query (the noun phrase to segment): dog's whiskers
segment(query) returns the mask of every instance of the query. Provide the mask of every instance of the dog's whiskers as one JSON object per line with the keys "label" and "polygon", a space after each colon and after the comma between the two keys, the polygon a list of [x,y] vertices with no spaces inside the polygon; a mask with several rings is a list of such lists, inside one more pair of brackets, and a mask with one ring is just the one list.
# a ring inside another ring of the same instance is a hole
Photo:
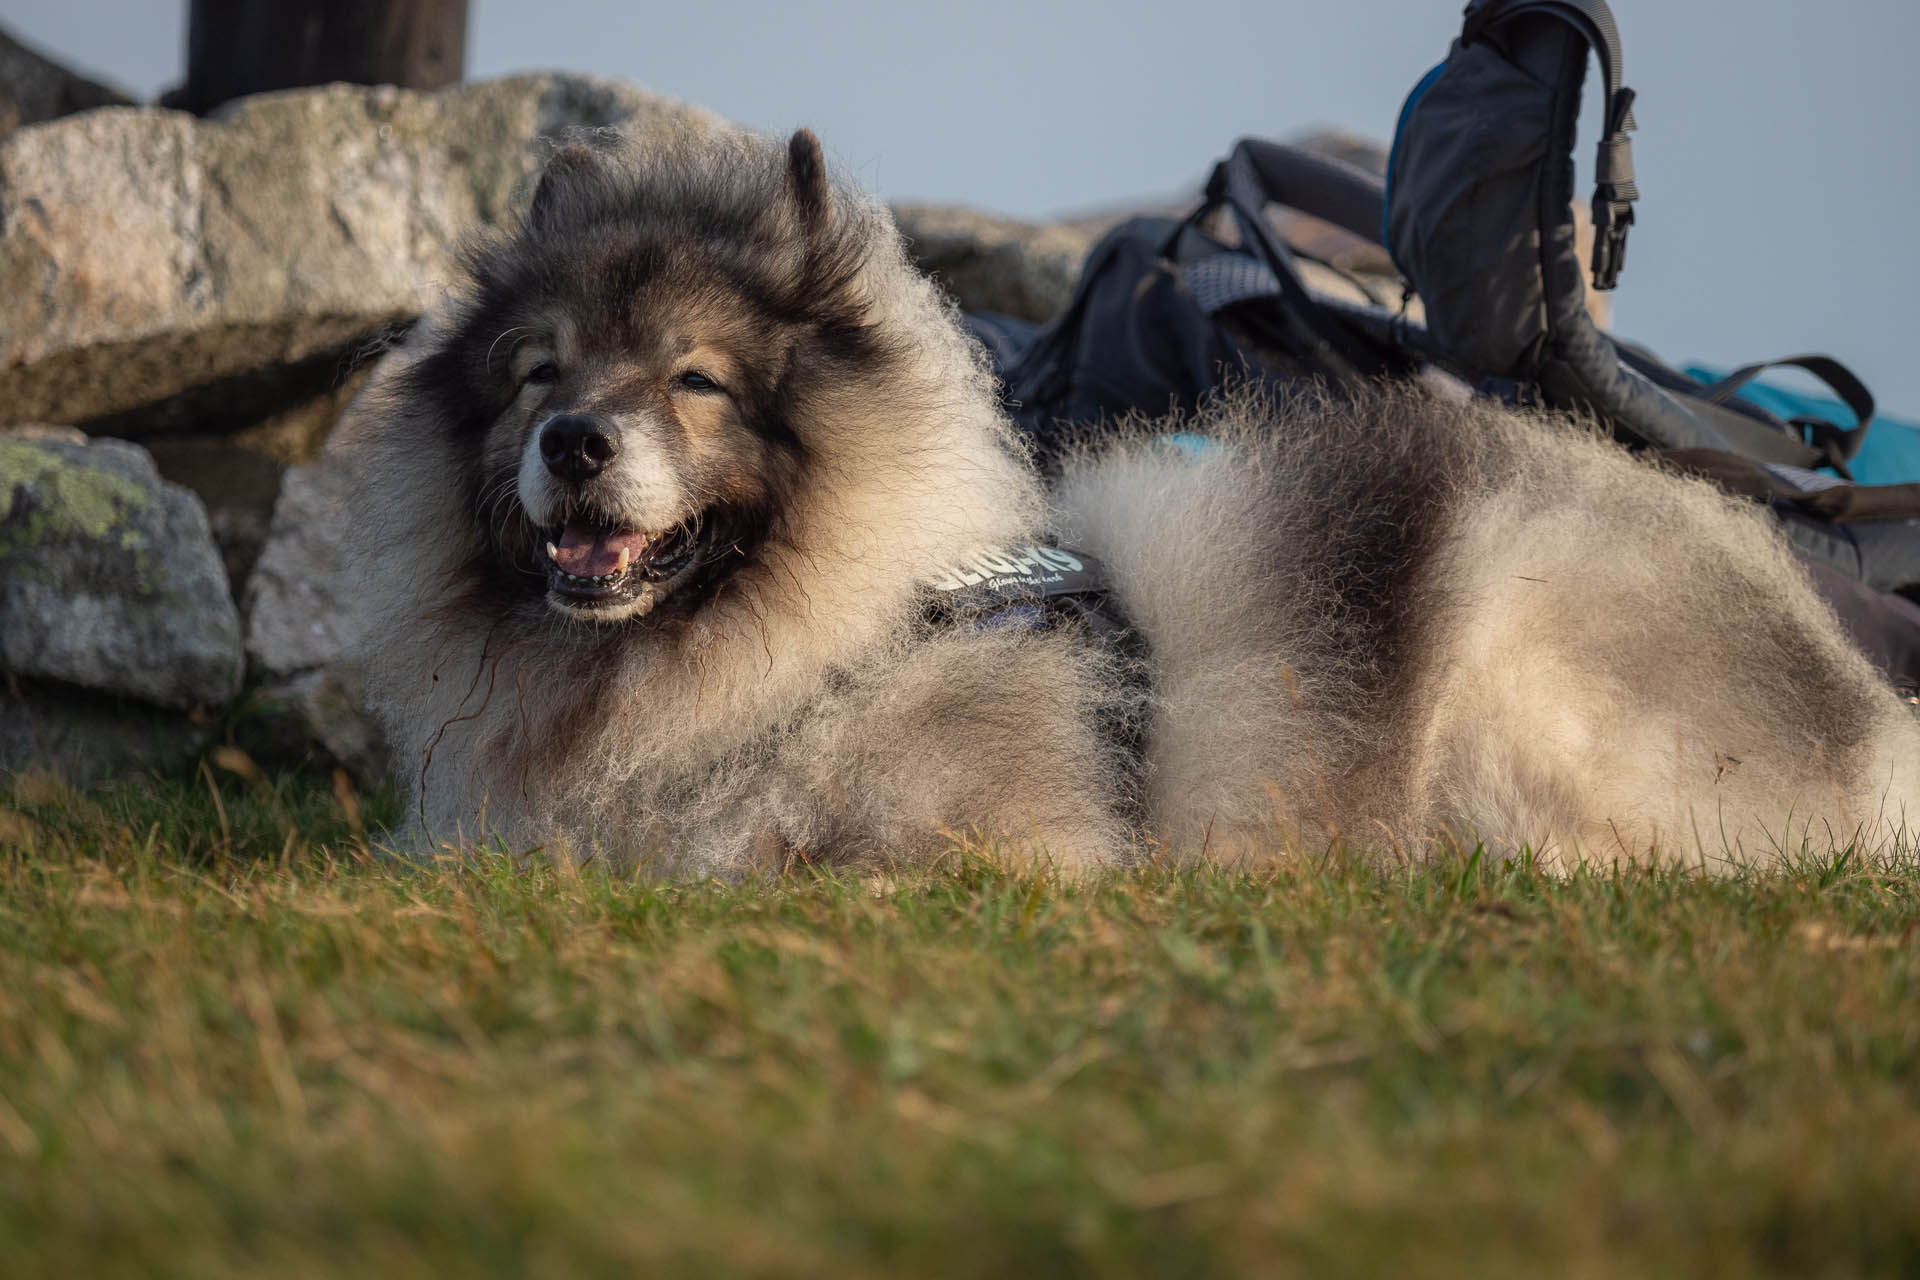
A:
{"label": "dog's whiskers", "polygon": [[[490,374],[492,367],[492,359],[499,342],[516,333],[530,333],[530,328],[526,326],[514,326],[503,331],[495,337],[488,349],[485,363],[485,367]],[[513,350],[520,344],[516,343],[509,351],[510,361]]]}

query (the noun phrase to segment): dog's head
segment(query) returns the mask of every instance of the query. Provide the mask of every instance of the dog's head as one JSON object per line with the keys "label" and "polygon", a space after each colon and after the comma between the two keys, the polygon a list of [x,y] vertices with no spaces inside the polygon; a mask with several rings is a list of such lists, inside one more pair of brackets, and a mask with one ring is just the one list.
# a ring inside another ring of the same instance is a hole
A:
{"label": "dog's head", "polygon": [[638,157],[568,146],[549,162],[519,236],[476,251],[469,265],[474,286],[444,345],[415,367],[413,394],[437,400],[468,476],[471,516],[497,582],[574,619],[614,623],[694,608],[779,532],[790,496],[808,479],[807,401],[827,382],[886,356],[858,294],[864,242],[837,207],[816,138],[804,129],[778,154],[760,144]]}

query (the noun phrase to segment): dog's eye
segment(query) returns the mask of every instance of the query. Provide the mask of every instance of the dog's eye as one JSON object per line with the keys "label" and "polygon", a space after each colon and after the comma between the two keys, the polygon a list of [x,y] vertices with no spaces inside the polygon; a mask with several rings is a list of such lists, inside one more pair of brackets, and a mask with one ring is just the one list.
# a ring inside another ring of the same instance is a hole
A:
{"label": "dog's eye", "polygon": [[532,384],[549,384],[559,380],[560,372],[558,365],[551,361],[545,361],[535,366],[526,374],[525,381]]}
{"label": "dog's eye", "polygon": [[706,374],[697,370],[689,370],[679,376],[678,381],[681,386],[689,390],[698,391],[719,390],[719,384]]}

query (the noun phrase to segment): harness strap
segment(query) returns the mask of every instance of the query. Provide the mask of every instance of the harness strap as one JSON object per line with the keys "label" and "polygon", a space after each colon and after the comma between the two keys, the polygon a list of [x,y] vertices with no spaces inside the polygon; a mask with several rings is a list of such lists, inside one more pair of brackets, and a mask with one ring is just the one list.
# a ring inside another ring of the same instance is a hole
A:
{"label": "harness strap", "polygon": [[937,607],[956,617],[976,617],[1009,605],[1035,602],[1052,597],[1105,593],[1108,579],[1103,565],[1086,553],[1038,544],[1028,544],[975,555],[968,560],[942,566],[941,575],[933,584]]}
{"label": "harness strap", "polygon": [[1151,690],[1150,653],[1144,633],[1132,625],[1113,598],[1106,567],[1084,552],[1038,544],[1030,544],[971,557],[967,562],[947,566],[935,584],[928,615],[935,625],[1025,631],[1071,629],[1111,658],[1121,686],[1120,696],[1102,700],[1098,723],[1108,741],[1118,749],[1123,775],[1118,800],[1132,821],[1142,821],[1147,719],[1145,709]]}

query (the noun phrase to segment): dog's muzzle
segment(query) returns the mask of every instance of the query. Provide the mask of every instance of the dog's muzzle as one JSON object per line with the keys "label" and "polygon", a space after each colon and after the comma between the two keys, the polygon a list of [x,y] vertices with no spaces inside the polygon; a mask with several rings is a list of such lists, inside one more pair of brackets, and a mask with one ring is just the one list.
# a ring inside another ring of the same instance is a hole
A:
{"label": "dog's muzzle", "polygon": [[609,621],[649,614],[695,557],[700,519],[654,528],[635,513],[667,504],[634,500],[635,475],[646,472],[646,448],[629,449],[618,424],[591,413],[562,413],[537,427],[525,456],[520,482],[523,500],[541,525],[549,598],[553,605],[571,616]]}

